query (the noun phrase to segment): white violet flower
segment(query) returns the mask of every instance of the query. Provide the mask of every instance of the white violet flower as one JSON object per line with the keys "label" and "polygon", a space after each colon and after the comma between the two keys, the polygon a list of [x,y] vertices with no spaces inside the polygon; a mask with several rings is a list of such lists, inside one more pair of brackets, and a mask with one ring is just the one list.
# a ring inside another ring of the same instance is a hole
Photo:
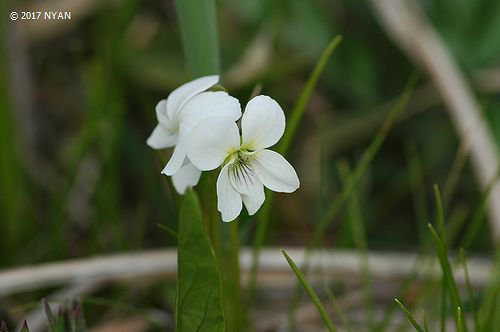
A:
{"label": "white violet flower", "polygon": [[186,156],[186,141],[192,129],[201,121],[214,116],[223,116],[235,121],[241,117],[241,108],[238,100],[222,91],[212,92],[206,90],[218,83],[219,76],[213,75],[199,78],[185,84],[171,92],[167,99],[161,100],[156,107],[156,113],[158,124],[147,140],[147,144],[154,149],[162,149],[170,147],[175,147],[172,156],[161,173],[172,177],[173,185],[179,193],[183,194],[187,188],[197,184],[202,172],[191,164]]}
{"label": "white violet flower", "polygon": [[255,214],[263,203],[265,199],[264,186],[276,192],[293,192],[301,185],[294,169],[284,157],[278,153],[267,149],[277,143],[284,133],[285,127],[285,118],[284,113],[279,104],[270,97],[261,95],[250,100],[245,109],[241,120],[242,134],[241,138],[238,126],[232,118],[226,117],[211,117],[199,123],[192,131],[187,143],[187,154],[191,162],[199,169],[203,171],[212,170],[223,165],[217,180],[217,193],[218,201],[217,206],[225,222],[234,220],[241,212],[243,202],[250,216]]}

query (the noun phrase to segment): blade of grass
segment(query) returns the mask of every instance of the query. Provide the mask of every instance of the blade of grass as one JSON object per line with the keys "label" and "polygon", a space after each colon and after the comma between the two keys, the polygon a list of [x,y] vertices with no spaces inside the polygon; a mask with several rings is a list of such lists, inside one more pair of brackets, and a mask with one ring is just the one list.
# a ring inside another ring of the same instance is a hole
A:
{"label": "blade of grass", "polygon": [[447,244],[446,237],[446,232],[445,223],[444,218],[445,220],[444,213],[441,196],[438,184],[434,184],[433,188],[435,196],[435,201],[437,214],[438,226],[441,238],[445,245]]}
{"label": "blade of grass", "polygon": [[487,203],[494,185],[500,176],[500,164],[497,170],[496,175],[488,185],[485,191],[481,196],[480,202],[473,215],[473,217],[463,239],[461,247],[466,251],[467,251],[475,238],[485,218],[487,211]]}
{"label": "blade of grass", "polygon": [[446,285],[446,280],[444,274],[441,280],[440,305],[441,305],[440,310],[440,330],[441,332],[445,332],[446,331],[447,311],[447,306]]}
{"label": "blade of grass", "polygon": [[464,271],[466,288],[468,293],[470,303],[473,316],[474,328],[475,331],[480,331],[480,326],[477,308],[474,299],[473,292],[470,280],[467,263],[466,260],[466,256],[465,252],[463,248],[461,248],[460,251],[460,260],[462,264]]}
{"label": "blade of grass", "polygon": [[408,163],[408,172],[412,195],[413,206],[415,211],[418,233],[420,245],[426,250],[430,244],[426,227],[427,222],[429,218],[427,202],[424,181],[424,171],[417,147],[415,142],[411,141],[406,144],[406,152]]}
{"label": "blade of grass", "polygon": [[413,317],[411,314],[398,299],[395,299],[395,301],[399,306],[405,314],[408,319],[418,332],[425,332],[424,330]]}
{"label": "blade of grass", "polygon": [[463,318],[462,314],[461,309],[460,307],[457,307],[456,314],[457,328],[457,332],[463,332],[465,331],[464,326]]}
{"label": "blade of grass", "polygon": [[157,224],[157,227],[164,230],[168,233],[173,237],[176,239],[178,238],[178,235],[176,231],[166,225],[162,224],[158,223],[160,224]]}
{"label": "blade of grass", "polygon": [[287,122],[287,127],[278,147],[278,151],[283,155],[286,155],[295,135],[308,103],[314,89],[324,69],[324,68],[334,51],[342,40],[342,35],[337,35],[330,43],[324,51],[315,67],[302,92]]}
{"label": "blade of grass", "polygon": [[306,291],[310,298],[317,308],[319,313],[325,324],[330,332],[337,331],[332,321],[318,296],[307,280],[303,274],[286,252],[284,249],[280,249],[282,253],[297,277],[300,283]]}
{"label": "blade of grass", "polygon": [[[404,88],[402,93],[395,106],[391,109],[386,117],[382,126],[378,131],[368,147],[363,154],[352,175],[348,178],[339,195],[337,195],[330,205],[321,219],[314,227],[313,236],[306,249],[304,262],[302,268],[305,272],[308,268],[308,258],[311,253],[320,243],[326,231],[341,210],[344,205],[351,196],[355,189],[358,185],[381,146],[390,131],[401,113],[405,109],[418,79],[418,74],[412,74]],[[294,295],[290,304],[289,317],[290,322],[294,321],[295,312],[302,296],[302,291],[300,287],[296,287]]]}
{"label": "blade of grass", "polygon": [[[370,271],[367,253],[367,241],[364,227],[364,223],[362,219],[360,203],[355,189],[348,203],[348,220],[351,230],[354,244],[355,244],[359,252],[360,260],[360,267],[361,271],[365,302],[367,325],[371,331],[373,327],[374,307],[375,307],[372,288]],[[344,160],[339,162],[338,169],[343,185],[352,174],[347,161]]]}
{"label": "blade of grass", "polygon": [[[434,229],[431,224],[427,224],[431,233],[435,248],[437,254],[439,259],[445,281],[445,285],[448,292],[450,296],[451,302],[454,308],[462,307],[462,306],[457,286],[452,273],[451,266],[448,259],[447,253],[447,249],[442,238],[441,239]],[[465,325],[464,326],[464,331],[468,331]],[[460,323],[457,320],[457,328]]]}
{"label": "blade of grass", "polygon": [[[334,51],[342,39],[342,36],[338,35],[332,40],[323,53],[318,61],[293,109],[285,132],[278,149],[285,156],[294,136],[306,107],[317,82],[323,71],[326,64],[332,55]],[[271,207],[274,201],[274,194],[266,189],[266,200],[258,216],[259,221],[253,242],[252,263],[249,279],[248,288],[248,297],[247,304],[250,308],[254,302],[256,283],[256,274],[259,262],[259,256],[260,250],[265,240],[271,213]]]}
{"label": "blade of grass", "polygon": [[479,314],[481,325],[481,332],[496,331],[494,326],[495,322],[495,317],[498,317],[498,307],[500,307],[500,247],[497,247],[495,255],[495,265],[494,272],[492,275],[490,283],[484,292],[484,299],[481,305],[479,310]]}
{"label": "blade of grass", "polygon": [[353,173],[349,178],[338,196],[334,199],[324,215],[315,227],[313,237],[309,245],[309,249],[316,247],[322,239],[325,232],[328,227],[340,211],[352,194],[374,158],[388,134],[394,125],[400,113],[404,110],[413,91],[418,78],[417,74],[413,74],[409,79],[397,104],[391,109],[382,126],[376,134],[366,151],[363,154]]}
{"label": "blade of grass", "polygon": [[330,302],[335,312],[339,317],[346,331],[351,332],[352,330],[345,314],[340,306],[337,301],[331,289],[327,287],[325,287],[325,291]]}
{"label": "blade of grass", "polygon": [[193,78],[210,74],[218,74],[220,70],[219,52],[216,19],[216,9],[214,0],[177,0],[175,3],[178,18],[190,76]]}
{"label": "blade of grass", "polygon": [[424,327],[424,331],[427,332],[429,332],[428,321],[427,323],[427,318],[425,310],[422,310],[422,315]]}

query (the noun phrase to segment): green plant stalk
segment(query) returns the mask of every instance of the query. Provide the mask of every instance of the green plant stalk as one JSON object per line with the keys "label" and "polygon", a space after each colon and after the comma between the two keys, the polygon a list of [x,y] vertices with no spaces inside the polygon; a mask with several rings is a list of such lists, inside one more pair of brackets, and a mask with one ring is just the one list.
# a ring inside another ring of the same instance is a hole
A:
{"label": "green plant stalk", "polygon": [[342,35],[337,35],[329,44],[322,54],[303,90],[287,122],[287,127],[278,147],[278,151],[283,155],[286,155],[294,138],[313,91],[327,63],[334,51],[342,40]]}
{"label": "green plant stalk", "polygon": [[429,332],[429,330],[427,318],[425,310],[423,310],[422,313],[422,317],[424,326],[424,330],[425,332]]}
{"label": "green plant stalk", "polygon": [[479,314],[481,325],[481,332],[497,331],[500,326],[496,326],[497,328],[495,331],[495,317],[498,317],[498,310],[500,306],[500,247],[496,247],[494,271],[490,283],[487,287],[484,292],[484,299],[479,309]]}
{"label": "green plant stalk", "polygon": [[310,298],[317,308],[319,313],[325,324],[330,332],[337,331],[331,319],[318,296],[307,280],[303,274],[286,252],[284,249],[280,249],[282,253],[297,277],[300,283],[306,291]]}
{"label": "green plant stalk", "polygon": [[399,300],[395,299],[395,301],[402,310],[408,319],[418,332],[425,332],[424,330],[418,323],[411,314],[404,306]]}
{"label": "green plant stalk", "polygon": [[461,246],[465,251],[467,251],[475,238],[485,218],[487,210],[486,206],[491,192],[496,182],[500,176],[500,164],[497,169],[496,174],[490,182],[484,192],[481,196],[480,202],[478,206],[475,210],[472,220],[463,240]]}
{"label": "green plant stalk", "polygon": [[[348,203],[348,219],[351,229],[354,243],[358,250],[360,258],[360,266],[364,291],[367,325],[370,330],[373,328],[374,310],[375,305],[374,302],[371,280],[371,276],[367,252],[367,243],[363,220],[362,218],[359,198],[355,189]],[[346,161],[344,160],[339,163],[338,168],[343,186],[351,174],[351,171]]]}
{"label": "green plant stalk", "polygon": [[473,292],[470,280],[466,258],[465,252],[462,247],[460,250],[460,258],[464,271],[466,287],[468,294],[472,312],[473,313],[473,317],[474,327],[475,331],[480,331],[480,326],[477,308],[474,299]]}
{"label": "green plant stalk", "polygon": [[410,78],[404,89],[403,93],[394,108],[388,114],[382,126],[377,133],[354,170],[353,174],[349,178],[338,196],[336,197],[314,229],[313,239],[310,242],[308,248],[310,250],[317,246],[322,239],[328,227],[340,211],[343,206],[351,196],[355,189],[366,172],[368,168],[397,119],[406,106],[408,102],[417,81],[417,75],[413,74]]}
{"label": "green plant stalk", "polygon": [[457,307],[456,314],[457,328],[457,332],[463,332],[465,331],[463,317],[462,312],[460,307]]}
{"label": "green plant stalk", "polygon": [[243,314],[242,310],[241,301],[241,278],[239,257],[240,245],[239,235],[238,228],[239,224],[237,219],[229,224],[230,230],[231,250],[230,259],[230,278],[232,287],[231,298],[232,296],[231,303],[234,316],[234,331],[242,331]]}
{"label": "green plant stalk", "polygon": [[430,244],[426,227],[426,225],[429,219],[428,209],[423,179],[424,177],[424,173],[421,160],[420,161],[418,150],[414,142],[410,142],[406,146],[408,165],[408,169],[410,185],[412,189],[412,199],[415,212],[420,245],[426,250],[428,249]]}
{"label": "green plant stalk", "polygon": [[443,275],[441,279],[440,303],[441,307],[440,308],[440,330],[441,332],[445,332],[446,331],[447,311],[447,306],[446,285],[446,279],[444,275]]}
{"label": "green plant stalk", "polygon": [[[278,149],[282,155],[286,155],[300,122],[310,98],[319,78],[323,71],[325,66],[336,48],[342,40],[342,36],[339,35],[334,38],[323,52],[308,80],[292,111],[291,115],[288,121],[287,128],[284,134]],[[274,201],[274,193],[266,189],[266,200],[258,215],[258,222],[256,231],[252,246],[252,263],[249,277],[247,306],[251,307],[254,301],[256,285],[256,276],[259,263],[259,256],[260,250],[265,240],[270,219],[272,205]]]}
{"label": "green plant stalk", "polygon": [[443,207],[442,202],[442,200],[439,188],[437,184],[434,184],[433,188],[435,196],[435,201],[437,214],[438,226],[441,238],[445,246],[447,245],[446,236],[445,220]]}
{"label": "green plant stalk", "polygon": [[[457,286],[453,276],[450,264],[448,259],[446,246],[442,238],[441,239],[434,229],[431,224],[427,224],[431,233],[435,248],[437,254],[439,259],[445,280],[446,288],[448,291],[450,296],[451,302],[454,308],[462,307],[462,306]],[[468,331],[465,325],[464,327],[464,331]],[[457,320],[457,328],[460,323]]]}
{"label": "green plant stalk", "polygon": [[330,288],[326,287],[325,288],[325,292],[334,310],[339,317],[346,330],[346,331],[351,332],[352,330],[348,321],[347,317],[338,303],[335,296]]}
{"label": "green plant stalk", "polygon": [[216,17],[216,9],[214,0],[177,0],[175,3],[178,18],[190,76],[194,78],[201,76],[220,73],[220,64]]}
{"label": "green plant stalk", "polygon": [[[382,126],[378,131],[367,149],[363,154],[352,175],[348,178],[339,195],[334,199],[329,207],[314,229],[313,236],[306,249],[302,268],[305,272],[308,268],[308,258],[311,253],[320,243],[326,231],[341,210],[344,205],[350,197],[366,172],[370,164],[378,152],[382,144],[401,113],[406,107],[418,79],[418,74],[412,74],[404,88],[403,92],[395,106],[390,110]],[[295,312],[302,296],[302,292],[300,287],[296,287],[294,295],[290,305],[290,322],[294,321]]]}

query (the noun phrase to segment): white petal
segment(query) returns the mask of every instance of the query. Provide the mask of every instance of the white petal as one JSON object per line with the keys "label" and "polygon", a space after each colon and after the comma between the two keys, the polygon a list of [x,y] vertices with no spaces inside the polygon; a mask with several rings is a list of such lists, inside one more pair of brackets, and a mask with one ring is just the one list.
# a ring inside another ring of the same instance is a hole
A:
{"label": "white petal", "polygon": [[289,193],[294,191],[301,185],[294,169],[286,159],[278,153],[270,150],[261,150],[256,153],[252,166],[265,187],[276,192],[284,192]]}
{"label": "white petal", "polygon": [[203,92],[190,99],[182,108],[179,114],[179,121],[193,127],[205,119],[216,116],[223,116],[231,118],[234,121],[238,120],[241,116],[241,107],[239,101],[235,98],[222,91],[215,92]]}
{"label": "white petal", "polygon": [[265,201],[265,197],[264,190],[263,186],[261,185],[259,190],[255,191],[255,192],[253,196],[249,195],[241,195],[246,208],[249,215],[251,216],[255,214],[260,208],[264,202]]}
{"label": "white petal", "polygon": [[262,183],[253,169],[252,169],[250,164],[241,162],[236,162],[229,165],[229,177],[235,190],[241,194],[249,215],[253,215],[258,210],[265,200],[265,197]]}
{"label": "white petal", "polygon": [[157,125],[149,137],[146,142],[148,146],[154,149],[162,149],[174,146],[177,141],[177,135],[169,133],[163,129],[161,125]]}
{"label": "white petal", "polygon": [[186,144],[188,135],[191,131],[191,128],[185,126],[181,123],[177,142],[171,157],[164,169],[162,170],[162,174],[166,175],[171,176],[177,172],[182,167],[187,155],[186,150]]}
{"label": "white petal", "polygon": [[168,100],[164,99],[160,101],[156,104],[155,110],[157,119],[159,123],[160,124],[165,128],[166,128],[170,129],[171,125],[172,125],[170,119],[168,118],[167,107],[167,101]]}
{"label": "white petal", "polygon": [[260,150],[271,146],[277,143],[283,134],[285,129],[285,119],[284,112],[276,101],[267,96],[259,95],[249,101],[245,109],[242,119],[242,145],[247,146],[252,150]]}
{"label": "white petal", "polygon": [[240,137],[238,128],[236,124],[232,119],[225,117],[212,117],[201,122],[191,131],[187,143],[187,155],[191,162],[199,169],[203,171],[214,169],[221,165],[228,156],[240,146]]}
{"label": "white petal", "polygon": [[206,90],[216,84],[219,80],[219,75],[212,75],[210,76],[205,76],[184,84],[178,88],[171,92],[167,99],[167,107],[168,115],[171,120],[175,119],[177,117],[177,113],[187,101],[197,94],[202,92]]}
{"label": "white petal", "polygon": [[237,218],[241,211],[242,207],[242,199],[240,194],[234,190],[229,178],[228,173],[228,169],[229,165],[225,165],[222,169],[218,177],[217,182],[217,199],[218,197],[217,205],[218,211],[220,211],[222,215],[222,219],[225,223],[233,220]]}
{"label": "white petal", "polygon": [[188,187],[193,187],[197,184],[199,180],[201,175],[201,171],[195,167],[192,163],[188,162],[178,170],[172,177],[172,181],[175,188],[178,193],[183,195]]}

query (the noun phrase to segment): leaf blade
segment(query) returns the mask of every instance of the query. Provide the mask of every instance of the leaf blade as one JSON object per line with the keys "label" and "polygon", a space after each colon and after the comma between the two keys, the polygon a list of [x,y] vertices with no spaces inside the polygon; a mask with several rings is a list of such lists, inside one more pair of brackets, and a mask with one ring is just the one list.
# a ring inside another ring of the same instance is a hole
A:
{"label": "leaf blade", "polygon": [[188,191],[184,197],[180,211],[178,238],[178,279],[176,305],[176,331],[211,331],[216,332],[224,330],[224,320],[222,304],[220,272],[217,268],[214,254],[205,232],[200,205],[196,196],[193,191]]}
{"label": "leaf blade", "polygon": [[215,0],[176,0],[176,10],[178,18],[190,76],[193,78],[210,74],[218,74],[220,70],[219,49],[217,32]]}

